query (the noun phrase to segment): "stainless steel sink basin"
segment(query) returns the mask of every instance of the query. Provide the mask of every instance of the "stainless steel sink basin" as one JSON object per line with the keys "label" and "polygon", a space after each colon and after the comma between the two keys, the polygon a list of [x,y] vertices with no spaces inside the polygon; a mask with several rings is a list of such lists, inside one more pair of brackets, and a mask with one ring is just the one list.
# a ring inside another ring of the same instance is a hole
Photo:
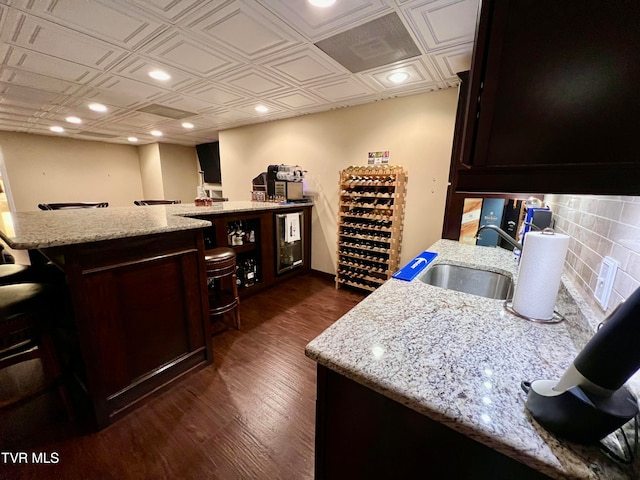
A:
{"label": "stainless steel sink basin", "polygon": [[422,282],[439,287],[494,299],[505,299],[510,298],[513,284],[512,278],[504,274],[481,269],[446,263],[439,263],[433,265],[424,272],[419,278]]}

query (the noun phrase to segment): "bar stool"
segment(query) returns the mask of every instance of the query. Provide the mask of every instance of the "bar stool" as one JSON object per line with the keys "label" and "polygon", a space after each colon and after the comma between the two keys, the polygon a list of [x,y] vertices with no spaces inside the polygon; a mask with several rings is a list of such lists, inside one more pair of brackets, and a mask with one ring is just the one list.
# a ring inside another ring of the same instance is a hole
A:
{"label": "bar stool", "polygon": [[4,285],[34,281],[35,275],[34,270],[31,266],[19,264],[2,264],[0,267],[0,285]]}
{"label": "bar stool", "polygon": [[138,206],[159,205],[180,204],[182,200],[136,200],[135,202],[134,200],[134,205]]}
{"label": "bar stool", "polygon": [[0,264],[0,286],[5,285],[21,283],[55,283],[64,281],[64,275],[57,267],[50,262],[37,265],[9,264]]}
{"label": "bar stool", "polygon": [[38,204],[38,208],[41,210],[56,210],[67,209],[90,208],[105,208],[109,206],[108,202],[73,202],[71,203],[50,203]]}
{"label": "bar stool", "polygon": [[39,388],[24,395],[3,401],[0,407],[7,407],[28,400],[53,384],[57,384],[68,418],[72,419],[72,409],[64,386],[61,381],[62,374],[52,336],[54,326],[53,321],[59,312],[58,306],[57,291],[53,286],[40,283],[19,283],[0,286],[0,370],[36,358],[41,360],[45,384]]}
{"label": "bar stool", "polygon": [[226,313],[232,311],[234,318],[235,328],[240,329],[239,299],[237,286],[236,265],[236,255],[233,249],[225,247],[221,247],[207,251],[205,259],[207,279],[209,295],[209,310],[210,316],[214,321],[216,317],[221,317]]}

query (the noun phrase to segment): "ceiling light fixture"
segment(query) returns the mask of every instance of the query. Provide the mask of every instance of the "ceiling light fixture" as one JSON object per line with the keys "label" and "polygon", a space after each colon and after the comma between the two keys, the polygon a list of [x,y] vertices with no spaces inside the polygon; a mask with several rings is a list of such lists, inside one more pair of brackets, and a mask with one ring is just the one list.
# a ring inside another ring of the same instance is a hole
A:
{"label": "ceiling light fixture", "polygon": [[159,70],[154,70],[148,73],[148,75],[152,78],[161,81],[166,81],[170,79],[171,77],[169,74],[163,71]]}
{"label": "ceiling light fixture", "polygon": [[134,143],[138,141],[138,138],[136,137],[130,136],[132,137],[128,137],[128,141]]}
{"label": "ceiling light fixture", "polygon": [[160,131],[156,130],[152,130],[150,133],[152,136],[159,137],[163,135],[164,134]]}
{"label": "ceiling light fixture", "polygon": [[59,126],[52,126],[51,125],[50,130],[57,133],[61,133],[64,132],[64,128]]}
{"label": "ceiling light fixture", "polygon": [[255,110],[260,113],[265,113],[269,111],[268,107],[267,107],[263,105],[259,105],[255,107]]}
{"label": "ceiling light fixture", "polygon": [[387,80],[394,83],[402,83],[406,81],[410,76],[407,72],[399,71],[397,72],[391,73],[391,74],[387,76]]}
{"label": "ceiling light fixture", "polygon": [[194,126],[192,123],[186,122],[184,122],[181,124],[183,128],[187,129],[191,129],[195,127]]}
{"label": "ceiling light fixture", "polygon": [[326,8],[331,6],[335,4],[336,0],[308,0],[308,3],[312,5],[313,6],[321,8]]}
{"label": "ceiling light fixture", "polygon": [[82,122],[83,121],[79,118],[74,116],[70,116],[65,118],[65,120],[70,123],[77,124],[81,124]]}
{"label": "ceiling light fixture", "polygon": [[105,112],[108,110],[106,106],[98,103],[92,103],[87,106],[93,111],[100,112]]}

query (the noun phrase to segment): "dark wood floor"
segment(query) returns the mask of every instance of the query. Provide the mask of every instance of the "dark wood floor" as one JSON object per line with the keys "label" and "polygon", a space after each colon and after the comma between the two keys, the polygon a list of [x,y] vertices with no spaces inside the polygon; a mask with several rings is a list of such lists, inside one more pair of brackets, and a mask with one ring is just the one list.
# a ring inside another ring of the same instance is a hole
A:
{"label": "dark wood floor", "polygon": [[213,337],[214,364],[196,372],[120,421],[98,433],[88,432],[83,423],[67,423],[60,400],[54,392],[42,395],[22,406],[0,413],[0,452],[56,453],[59,459],[56,464],[33,465],[8,465],[0,455],[0,478],[5,479],[243,479],[313,479],[315,400],[315,363],[304,356],[304,346],[362,299],[363,295],[351,290],[335,290],[333,281],[319,275],[311,274],[298,277],[244,300],[241,305],[242,331],[228,330]]}

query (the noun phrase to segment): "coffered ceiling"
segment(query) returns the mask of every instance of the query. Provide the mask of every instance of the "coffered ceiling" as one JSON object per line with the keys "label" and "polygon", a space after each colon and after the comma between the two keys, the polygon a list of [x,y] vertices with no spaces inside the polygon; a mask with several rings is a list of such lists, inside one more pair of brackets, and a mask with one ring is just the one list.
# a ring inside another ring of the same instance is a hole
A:
{"label": "coffered ceiling", "polygon": [[[456,72],[469,68],[478,4],[478,0],[338,0],[332,7],[321,9],[301,0],[0,0],[0,130],[126,143],[129,136],[136,136],[139,144],[160,142],[193,145],[217,140],[218,131],[237,126],[290,117],[456,86]],[[373,36],[345,46],[339,40],[350,35],[331,38],[395,13],[417,47],[407,58],[353,73],[319,47],[331,43],[370,60],[391,46],[373,32]],[[165,81],[153,80],[147,73],[160,68],[172,77]],[[388,77],[397,70],[410,75],[404,83],[393,83]],[[100,114],[87,108],[92,101],[105,105],[109,111]],[[79,125],[64,120],[71,115],[83,120]],[[257,104],[269,108],[265,114],[255,111]],[[52,133],[51,126],[64,127],[63,133]],[[152,137],[151,130],[162,131],[162,138]],[[193,124],[192,130],[181,127],[183,121]]]}

